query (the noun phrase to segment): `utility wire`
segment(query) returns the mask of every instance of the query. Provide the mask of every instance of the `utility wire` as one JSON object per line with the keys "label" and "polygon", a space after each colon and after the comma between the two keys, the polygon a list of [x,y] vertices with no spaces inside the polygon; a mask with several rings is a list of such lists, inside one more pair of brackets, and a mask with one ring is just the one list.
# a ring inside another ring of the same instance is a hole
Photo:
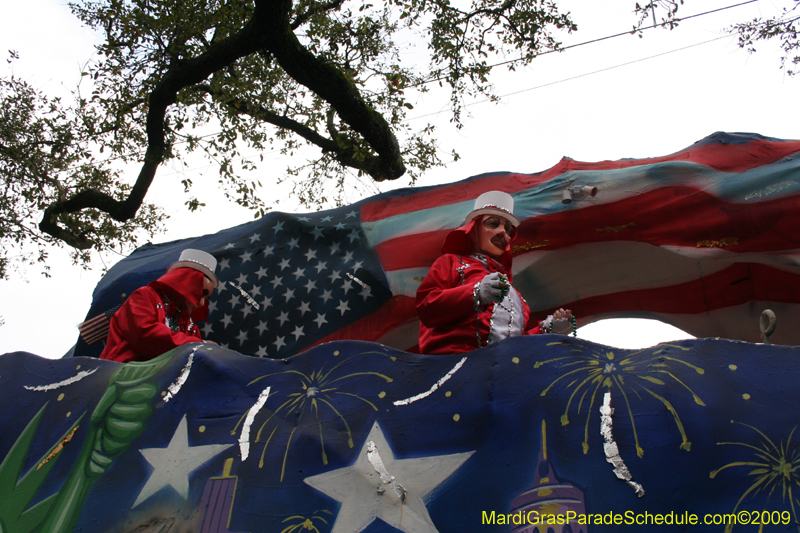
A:
{"label": "utility wire", "polygon": [[[499,99],[543,88],[565,82],[608,71],[652,59],[706,44],[730,37],[731,34],[727,34],[720,37],[697,43],[680,48],[627,62],[574,76],[509,93],[504,94],[497,97]],[[408,121],[415,120],[440,114],[443,111],[439,111],[415,117],[405,120]],[[492,101],[494,101],[490,98],[462,105],[468,107]]]}

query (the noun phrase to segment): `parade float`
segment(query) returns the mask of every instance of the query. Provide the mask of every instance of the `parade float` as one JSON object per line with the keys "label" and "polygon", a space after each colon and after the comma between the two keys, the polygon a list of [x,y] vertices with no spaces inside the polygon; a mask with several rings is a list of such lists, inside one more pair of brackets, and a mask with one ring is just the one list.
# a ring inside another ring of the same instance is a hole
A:
{"label": "parade float", "polygon": [[[493,173],[442,186],[398,190],[334,210],[301,215],[278,213],[212,235],[142,247],[113,267],[99,284],[72,357],[54,361],[19,352],[0,356],[3,410],[0,416],[0,532],[437,532],[503,531],[547,533],[621,531],[800,531],[800,456],[797,403],[800,387],[800,199],[800,143],[746,134],[716,133],[675,154],[647,159],[584,163],[565,158],[555,167],[535,174]],[[637,350],[615,349],[570,336],[542,335],[509,339],[465,355],[419,356],[414,296],[448,231],[460,225],[478,195],[493,189],[511,193],[521,223],[514,247],[514,285],[541,317],[560,307],[572,308],[581,325],[612,316],[661,319],[699,338]],[[217,257],[219,282],[202,335],[218,344],[187,344],[148,362],[123,365],[101,359],[103,323],[129,293],[159,276],[184,248],[202,249]],[[760,338],[759,319],[768,308],[779,322],[770,339]]]}

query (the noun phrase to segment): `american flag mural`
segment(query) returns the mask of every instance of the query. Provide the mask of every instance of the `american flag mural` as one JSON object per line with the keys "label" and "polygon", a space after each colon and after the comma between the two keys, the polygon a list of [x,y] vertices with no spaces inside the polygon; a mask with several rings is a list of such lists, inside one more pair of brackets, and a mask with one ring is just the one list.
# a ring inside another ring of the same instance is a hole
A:
{"label": "american flag mural", "polygon": [[[699,337],[715,336],[758,342],[758,318],[764,308],[775,310],[779,323],[773,342],[800,344],[800,328],[786,327],[800,319],[800,143],[747,134],[716,133],[675,154],[659,157],[585,163],[566,158],[549,170],[532,174],[501,172],[476,176],[450,185],[403,189],[379,195],[342,208],[305,215],[271,213],[258,220],[211,235],[140,248],[112,268],[96,289],[87,320],[119,304],[125,295],[159,276],[184,248],[198,248],[213,254],[219,261],[217,272],[222,284],[211,298],[211,312],[203,330],[204,336],[242,354],[281,359],[327,341],[349,339],[374,341],[405,350],[415,350],[419,326],[413,304],[417,287],[438,255],[446,233],[462,224],[477,195],[490,190],[504,190],[515,198],[515,213],[522,221],[514,247],[514,285],[541,318],[560,307],[572,308],[580,326],[607,317],[657,318]],[[99,355],[103,343],[89,346],[79,339],[75,355]],[[586,195],[584,187],[597,187],[596,196]]]}

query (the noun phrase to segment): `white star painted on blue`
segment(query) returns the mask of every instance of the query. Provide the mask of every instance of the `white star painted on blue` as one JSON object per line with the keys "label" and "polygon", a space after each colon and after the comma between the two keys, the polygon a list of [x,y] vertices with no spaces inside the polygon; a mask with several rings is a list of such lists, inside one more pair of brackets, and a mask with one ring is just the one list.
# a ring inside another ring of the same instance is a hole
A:
{"label": "white star painted on blue", "polygon": [[353,260],[353,252],[351,251],[349,251],[345,253],[344,260],[345,263],[349,262]]}
{"label": "white star painted on blue", "polygon": [[232,446],[232,444],[217,444],[197,446],[190,446],[188,442],[188,433],[186,415],[183,416],[166,448],[148,448],[139,450],[143,457],[153,468],[133,505],[134,508],[165,487],[172,487],[184,500],[188,500],[190,486],[189,479],[193,472],[217,455]]}
{"label": "white star painted on blue", "polygon": [[303,327],[299,326],[296,326],[294,331],[291,334],[295,336],[295,340],[298,340],[300,337],[305,335],[303,331]]}
{"label": "white star painted on blue", "polygon": [[271,255],[274,249],[274,247],[269,245],[267,245],[263,251],[263,255],[267,256]]}
{"label": "white star painted on blue", "polygon": [[216,301],[209,301],[208,304],[208,313],[210,314],[216,310]]}
{"label": "white star painted on blue", "polygon": [[213,333],[212,327],[210,323],[206,322],[201,328],[204,337],[208,337],[209,335]]}
{"label": "white star painted on blue", "polygon": [[285,297],[285,302],[287,302],[294,298],[294,289],[291,289],[287,288],[287,289],[283,296]]}
{"label": "white star painted on blue", "polygon": [[257,274],[259,280],[263,277],[267,277],[267,273],[266,268],[262,267],[256,272],[256,276]]}
{"label": "white star painted on blue", "polygon": [[223,248],[224,250],[231,249],[235,248],[235,245],[233,243],[229,243]]}
{"label": "white star painted on blue", "polygon": [[252,254],[248,252],[244,252],[240,257],[242,260],[242,262],[243,264],[251,260]]}
{"label": "white star painted on blue", "polygon": [[268,329],[267,322],[265,321],[259,321],[259,325],[255,328],[259,331],[259,335],[263,335],[266,330]]}
{"label": "white star painted on blue", "polygon": [[225,329],[229,326],[232,321],[232,316],[227,314],[225,314],[223,318],[224,319],[219,320],[223,323]]}
{"label": "white star painted on blue", "polygon": [[240,308],[240,312],[242,312],[244,318],[254,311],[250,305],[245,305],[241,310]]}
{"label": "white star painted on blue", "polygon": [[327,262],[319,261],[317,265],[313,268],[316,268],[318,274],[323,270],[326,268]]}
{"label": "white star painted on blue", "polygon": [[356,261],[354,264],[353,268],[354,272],[358,270],[362,267],[363,263],[363,261]]}
{"label": "white star painted on blue", "polygon": [[229,267],[229,259],[227,258],[222,258],[224,259],[220,260],[218,264],[220,268],[220,271],[222,271]]}
{"label": "white star painted on blue", "polygon": [[243,330],[236,336],[240,346],[247,340],[247,331]]}
{"label": "white star painted on blue", "polygon": [[282,285],[282,277],[278,276],[275,276],[273,280],[269,283],[272,283],[273,287],[273,290],[277,288],[278,286]]}
{"label": "white star painted on blue", "polygon": [[[360,533],[378,518],[403,533],[434,533],[438,531],[431,519],[425,503],[428,496],[455,472],[471,457],[474,451],[445,455],[397,459],[379,424],[375,422],[352,466],[334,470],[303,479],[306,484],[341,503],[331,533]],[[374,461],[378,458],[390,480],[385,481],[376,469]],[[381,495],[375,494],[378,488],[383,489]]]}
{"label": "white star painted on blue", "polygon": [[343,281],[342,287],[344,291],[345,295],[346,294],[352,289],[353,283],[351,280],[348,279]]}
{"label": "white star painted on blue", "polygon": [[239,304],[240,302],[240,296],[236,294],[232,294],[231,299],[228,301],[232,308]]}
{"label": "white star painted on blue", "polygon": [[303,217],[298,217],[297,216],[298,220],[305,222],[309,222],[310,220],[310,218],[305,216],[301,216]]}
{"label": "white star painted on blue", "polygon": [[288,258],[284,258],[279,264],[281,271],[290,266],[290,262]]}
{"label": "white star painted on blue", "polygon": [[332,271],[332,273],[328,276],[331,282],[332,283],[341,278],[340,272],[338,271]]}
{"label": "white star painted on blue", "polygon": [[317,316],[313,321],[317,323],[318,328],[322,326],[322,324],[327,323],[328,323],[325,317],[327,315],[318,313]]}
{"label": "white star painted on blue", "polygon": [[320,226],[316,226],[315,225],[314,230],[311,231],[311,234],[315,236],[315,241],[320,238],[323,237],[322,228],[318,227]]}
{"label": "white star painted on blue", "polygon": [[322,295],[321,298],[323,299],[324,303],[327,303],[328,300],[332,299],[331,292],[333,291],[328,290],[324,290]]}
{"label": "white star painted on blue", "polygon": [[259,240],[260,240],[260,234],[256,233],[255,233],[249,237],[251,245],[252,244]]}
{"label": "white star painted on blue", "polygon": [[340,250],[340,244],[337,240],[337,242],[333,242],[330,247],[330,255],[334,255],[336,252]]}
{"label": "white star painted on blue", "polygon": [[265,309],[269,308],[272,304],[271,303],[272,298],[270,297],[266,297],[266,295],[263,299],[261,304],[264,308]]}
{"label": "white star painted on blue", "polygon": [[333,219],[332,218],[331,216],[327,216],[323,218],[322,217],[321,222],[329,222]]}
{"label": "white star painted on blue", "polygon": [[261,286],[253,285],[253,286],[250,291],[250,294],[253,299],[257,298],[256,297],[261,295]]}
{"label": "white star painted on blue", "polygon": [[347,214],[345,218],[357,217],[356,216],[357,212],[354,210],[348,213]]}
{"label": "white star painted on blue", "polygon": [[301,302],[301,304],[298,308],[298,310],[301,314],[301,318],[306,312],[310,312],[310,303],[306,302]]}
{"label": "white star painted on blue", "polygon": [[305,277],[304,270],[306,269],[302,269],[298,267],[294,273],[293,274],[297,280],[301,277]]}
{"label": "white star painted on blue", "polygon": [[280,323],[281,327],[284,323],[289,320],[288,316],[288,312],[281,312],[278,318],[277,319]]}
{"label": "white star painted on blue", "polygon": [[299,245],[299,239],[297,238],[293,238],[289,241],[288,245],[291,250],[292,250],[298,247]]}
{"label": "white star painted on blue", "polygon": [[309,294],[312,290],[316,289],[316,283],[314,280],[308,279],[310,280],[306,283],[305,288]]}
{"label": "white star painted on blue", "polygon": [[256,351],[255,355],[259,357],[267,357],[267,352],[266,347],[262,346],[259,346],[259,349]]}
{"label": "white star painted on blue", "polygon": [[238,285],[242,286],[243,285],[247,282],[247,276],[243,273],[242,273],[238,276],[237,281]]}
{"label": "white star painted on blue", "polygon": [[349,240],[350,238],[350,243],[354,242],[355,240],[360,239],[360,235],[356,229],[353,229],[348,235]]}
{"label": "white star painted on blue", "polygon": [[316,259],[316,250],[310,249],[304,254],[307,259],[307,261],[310,261],[312,259]]}
{"label": "white star painted on blue", "polygon": [[344,223],[340,222],[336,224],[335,227],[337,230],[341,230],[345,229],[346,225]]}
{"label": "white star painted on blue", "polygon": [[340,305],[335,308],[340,311],[342,316],[344,315],[346,311],[350,310],[350,309],[346,301],[342,300],[340,300]]}
{"label": "white star painted on blue", "polygon": [[276,336],[276,341],[272,344],[276,346],[276,350],[280,350],[281,348],[285,346],[284,338],[286,338],[283,336]]}
{"label": "white star painted on blue", "polygon": [[283,221],[278,221],[274,227],[273,228],[276,234],[280,231],[284,229],[283,227],[284,223]]}
{"label": "white star painted on blue", "polygon": [[364,301],[365,301],[370,297],[372,297],[371,293],[371,289],[367,286],[368,287],[363,287],[361,293],[360,291],[359,295],[362,296]]}

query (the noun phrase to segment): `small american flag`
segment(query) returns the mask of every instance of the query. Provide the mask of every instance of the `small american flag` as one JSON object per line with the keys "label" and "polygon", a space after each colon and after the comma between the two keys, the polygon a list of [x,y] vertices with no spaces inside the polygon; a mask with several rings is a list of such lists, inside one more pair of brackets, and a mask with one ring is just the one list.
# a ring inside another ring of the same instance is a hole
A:
{"label": "small american flag", "polygon": [[111,316],[121,307],[122,303],[96,316],[85,321],[78,325],[80,335],[87,344],[91,345],[103,340],[108,336]]}

